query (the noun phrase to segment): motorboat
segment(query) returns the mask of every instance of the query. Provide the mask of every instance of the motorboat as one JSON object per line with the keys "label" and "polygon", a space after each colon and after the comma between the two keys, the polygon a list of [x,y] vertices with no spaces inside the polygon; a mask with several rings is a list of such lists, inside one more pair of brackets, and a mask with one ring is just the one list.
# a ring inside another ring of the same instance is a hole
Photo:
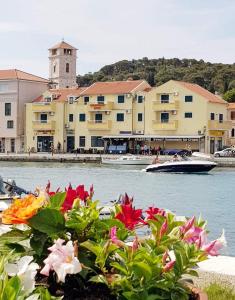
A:
{"label": "motorboat", "polygon": [[113,159],[107,158],[102,158],[102,163],[105,164],[125,165],[148,165],[151,163],[152,159],[152,157],[144,156],[143,157],[132,155],[124,155],[126,156],[121,156],[117,158],[111,158]]}
{"label": "motorboat", "polygon": [[145,170],[147,172],[162,172],[181,173],[206,173],[215,168],[217,164],[214,162],[207,160],[200,160],[188,159],[183,158],[185,159],[168,161],[163,163],[158,163],[147,166]]}

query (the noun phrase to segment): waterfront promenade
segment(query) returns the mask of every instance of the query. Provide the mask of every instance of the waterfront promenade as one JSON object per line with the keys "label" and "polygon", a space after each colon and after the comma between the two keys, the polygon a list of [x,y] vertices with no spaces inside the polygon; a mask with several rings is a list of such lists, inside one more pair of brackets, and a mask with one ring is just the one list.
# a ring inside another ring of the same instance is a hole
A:
{"label": "waterfront promenade", "polygon": [[[120,156],[116,155],[108,154],[85,154],[63,153],[54,153],[52,156],[52,153],[48,153],[42,152],[44,153],[9,153],[11,154],[0,153],[0,161],[6,161],[29,162],[60,162],[67,163],[65,162],[72,163],[101,163],[102,157],[107,158],[116,158]],[[235,157],[224,157],[216,158],[211,155],[211,160],[217,163],[219,167],[235,167]],[[161,163],[162,162],[172,159],[172,156],[162,155],[158,157]],[[154,160],[155,156],[152,156]]]}

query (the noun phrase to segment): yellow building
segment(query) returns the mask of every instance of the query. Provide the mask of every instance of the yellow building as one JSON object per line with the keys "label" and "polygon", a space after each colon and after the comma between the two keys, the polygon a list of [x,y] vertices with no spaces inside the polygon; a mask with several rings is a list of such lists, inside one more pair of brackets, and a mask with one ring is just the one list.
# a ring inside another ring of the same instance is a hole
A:
{"label": "yellow building", "polygon": [[49,151],[52,147],[60,151],[68,152],[77,148],[80,152],[88,151],[92,152],[111,149],[114,144],[124,151],[136,152],[141,147],[167,149],[187,149],[211,153],[221,148],[226,142],[227,135],[232,123],[227,118],[227,102],[197,85],[172,80],[158,87],[152,88],[144,80],[116,82],[98,82],[86,88],[73,88],[49,90],[30,104],[26,104],[26,149],[31,149],[35,151]]}
{"label": "yellow building", "polygon": [[235,103],[229,103],[228,108],[228,120],[230,120],[232,124],[231,126],[231,130],[228,132],[228,136],[226,137],[228,137],[227,144],[229,146],[235,146]]}
{"label": "yellow building", "polygon": [[[146,90],[150,88],[149,84],[144,80],[112,82],[98,82],[86,88],[72,88],[51,90],[47,91],[32,103],[26,106],[26,150],[32,149],[32,151],[49,151],[53,147],[58,150],[67,152],[79,148],[81,152],[95,149],[94,151],[104,149],[104,141],[103,136],[128,136],[134,133],[144,134],[144,109],[145,105],[142,93]],[[107,144],[113,143],[110,140]]]}
{"label": "yellow building", "polygon": [[231,122],[227,118],[227,102],[196,84],[189,83],[171,80],[166,83],[158,87],[151,89],[145,96],[146,102],[145,135],[151,135],[157,137],[161,142],[160,147],[170,149],[178,148],[196,150],[208,153],[213,153],[222,147],[226,142],[227,133],[231,126]]}

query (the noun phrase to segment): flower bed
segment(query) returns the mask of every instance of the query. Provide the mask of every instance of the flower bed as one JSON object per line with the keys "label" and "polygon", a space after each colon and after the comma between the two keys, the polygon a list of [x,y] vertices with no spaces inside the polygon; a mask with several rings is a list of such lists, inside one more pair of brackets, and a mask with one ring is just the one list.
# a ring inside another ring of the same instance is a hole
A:
{"label": "flower bed", "polygon": [[[195,266],[201,261],[207,259],[209,255],[217,255],[223,243],[223,237],[208,243],[206,225],[203,220],[193,217],[184,221],[178,220],[175,215],[160,208],[151,207],[146,210],[136,209],[133,204],[133,199],[125,195],[121,203],[114,206],[110,216],[102,217],[98,206],[99,202],[92,200],[94,192],[92,186],[89,192],[85,190],[83,184],[74,189],[70,186],[63,192],[51,192],[49,183],[44,191],[39,191],[38,196],[28,195],[21,199],[16,199],[10,207],[2,213],[0,248],[1,257],[0,264],[0,299],[26,299],[30,300],[41,299],[127,299],[132,300],[173,299],[194,299],[191,290],[182,282],[182,277],[188,274],[196,276]],[[148,228],[149,235],[141,238],[137,232],[139,227]]]}

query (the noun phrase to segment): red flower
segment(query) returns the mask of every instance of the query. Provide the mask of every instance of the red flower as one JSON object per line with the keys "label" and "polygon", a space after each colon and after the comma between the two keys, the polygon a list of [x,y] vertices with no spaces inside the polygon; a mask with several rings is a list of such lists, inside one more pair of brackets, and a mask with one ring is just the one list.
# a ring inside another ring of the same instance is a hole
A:
{"label": "red flower", "polygon": [[165,220],[160,229],[159,236],[160,240],[163,236],[164,234],[165,236],[165,232],[166,233],[168,228],[168,224],[167,220]]}
{"label": "red flower", "polygon": [[155,215],[165,216],[166,214],[165,210],[163,209],[153,207],[149,207],[148,211],[147,209],[146,211],[147,215],[148,213],[147,220],[157,220],[156,216]]}
{"label": "red flower", "polygon": [[50,197],[54,195],[58,192],[59,192],[60,188],[57,188],[56,192],[51,192],[50,190],[51,184],[49,180],[48,181],[48,182],[46,186],[45,191]]}
{"label": "red flower", "polygon": [[121,205],[121,207],[122,211],[118,213],[115,217],[117,219],[124,223],[125,227],[131,230],[133,230],[134,229],[136,225],[141,223],[145,224],[144,220],[141,218],[142,214],[142,210],[140,209],[134,209],[132,206],[128,205]]}
{"label": "red flower", "polygon": [[121,203],[123,205],[127,205],[132,206],[133,201],[133,197],[129,197],[127,194],[126,192],[124,196],[122,196]]}
{"label": "red flower", "polygon": [[166,264],[163,268],[163,272],[167,272],[171,270],[174,266],[175,264],[175,260],[173,260],[167,263]]}
{"label": "red flower", "polygon": [[75,199],[79,199],[85,202],[90,198],[91,199],[94,192],[93,187],[92,185],[90,189],[90,194],[85,190],[84,185],[80,185],[75,188],[77,189],[73,189],[71,185],[71,183],[68,188],[64,190],[66,190],[66,197],[64,202],[62,206],[63,211],[65,211],[70,210],[73,206]]}

